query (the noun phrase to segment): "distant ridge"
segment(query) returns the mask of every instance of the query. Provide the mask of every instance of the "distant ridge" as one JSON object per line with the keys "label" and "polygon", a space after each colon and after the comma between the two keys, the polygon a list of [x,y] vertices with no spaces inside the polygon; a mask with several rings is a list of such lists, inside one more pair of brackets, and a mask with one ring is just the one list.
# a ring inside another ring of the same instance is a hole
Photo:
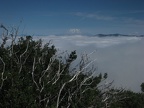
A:
{"label": "distant ridge", "polygon": [[144,37],[144,35],[139,35],[131,34],[133,35],[121,34],[117,33],[111,34],[98,34],[94,35],[89,33],[68,33],[66,34],[57,34],[54,36],[73,36],[78,35],[87,36],[94,37],[92,36],[96,37],[94,36],[99,37],[118,37],[122,36],[127,37]]}
{"label": "distant ridge", "polygon": [[93,36],[104,37],[111,37],[109,36],[116,37],[122,36],[131,37],[144,37],[144,35],[132,35],[120,34],[117,33],[113,34],[97,34]]}

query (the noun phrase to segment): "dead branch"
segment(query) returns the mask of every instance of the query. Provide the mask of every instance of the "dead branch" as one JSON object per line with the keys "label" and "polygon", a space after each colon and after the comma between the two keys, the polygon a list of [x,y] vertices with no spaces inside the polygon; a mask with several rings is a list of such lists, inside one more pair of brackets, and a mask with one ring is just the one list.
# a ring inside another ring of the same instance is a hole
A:
{"label": "dead branch", "polygon": [[3,66],[3,70],[1,74],[1,80],[2,80],[1,84],[0,89],[2,89],[4,81],[7,79],[7,75],[4,79],[5,68],[5,64],[6,65],[2,58],[0,57],[1,62],[2,60]]}

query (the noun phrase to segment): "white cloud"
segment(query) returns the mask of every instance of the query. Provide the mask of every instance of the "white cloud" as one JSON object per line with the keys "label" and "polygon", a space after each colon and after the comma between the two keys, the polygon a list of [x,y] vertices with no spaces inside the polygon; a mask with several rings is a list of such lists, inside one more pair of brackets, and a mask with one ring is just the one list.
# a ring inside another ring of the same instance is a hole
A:
{"label": "white cloud", "polygon": [[81,33],[80,29],[74,28],[73,29],[69,29],[69,33],[77,34]]}
{"label": "white cloud", "polygon": [[[89,13],[79,12],[72,14],[79,17],[82,17],[84,19],[88,18],[91,19],[99,20],[108,21],[115,21],[115,24],[120,25],[124,24],[123,25],[133,26],[140,27],[144,25],[144,20],[142,19],[137,18],[137,15],[134,14],[140,13],[138,14],[143,14],[144,11],[142,10],[140,11],[132,11],[134,12],[130,11],[123,12],[119,11],[115,11],[115,14],[113,13],[114,11],[106,13],[107,12],[101,11],[94,13]],[[117,13],[120,13],[120,15],[117,15]],[[106,14],[110,13],[109,14],[109,15]],[[131,15],[131,17],[128,16]]]}
{"label": "white cloud", "polygon": [[96,47],[97,48],[103,48],[116,45],[125,43],[130,42],[134,42],[140,40],[140,38],[136,37],[108,37],[102,38],[94,36],[96,37],[93,37],[78,35],[75,35],[71,36],[47,36],[43,37],[44,39],[44,41],[53,40],[54,43],[57,44],[61,44],[54,41],[58,41],[62,43],[63,45],[66,42],[74,44],[72,45],[74,46],[87,46],[92,45]]}
{"label": "white cloud", "polygon": [[92,18],[98,20],[112,20],[116,18],[111,16],[102,15],[98,13],[86,13],[78,12],[74,14],[74,15],[85,18]]}
{"label": "white cloud", "polygon": [[125,23],[133,24],[138,25],[144,25],[144,20],[137,19],[131,18],[127,18],[123,20],[125,21]]}

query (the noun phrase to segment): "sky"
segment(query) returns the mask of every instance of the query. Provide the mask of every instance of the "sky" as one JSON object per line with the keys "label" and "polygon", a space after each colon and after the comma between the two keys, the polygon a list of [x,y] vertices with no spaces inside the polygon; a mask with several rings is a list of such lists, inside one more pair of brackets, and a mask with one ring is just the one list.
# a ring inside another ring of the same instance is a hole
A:
{"label": "sky", "polygon": [[3,24],[7,26],[13,26],[15,27],[20,25],[21,29],[21,30],[24,34],[35,35],[45,35],[66,34],[70,33],[89,34],[93,34],[93,35],[101,33],[108,34],[106,33],[111,33],[134,34],[144,34],[144,1],[142,0],[0,0],[1,1],[0,6],[0,23]]}

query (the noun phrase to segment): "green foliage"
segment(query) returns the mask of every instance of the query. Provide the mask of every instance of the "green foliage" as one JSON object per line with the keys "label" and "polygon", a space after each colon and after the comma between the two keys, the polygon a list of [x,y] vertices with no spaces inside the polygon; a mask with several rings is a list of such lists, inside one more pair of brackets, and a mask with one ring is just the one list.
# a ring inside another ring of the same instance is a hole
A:
{"label": "green foliage", "polygon": [[141,91],[144,92],[144,83],[142,83],[141,86]]}
{"label": "green foliage", "polygon": [[117,95],[122,98],[118,99],[120,100],[115,102],[111,105],[111,108],[118,108],[116,107],[125,108],[144,108],[144,94],[139,93],[135,93],[131,91],[126,91],[126,90],[122,92]]}
{"label": "green foliage", "polygon": [[47,107],[53,108],[58,107],[66,107],[68,106],[74,108],[82,107],[85,108],[92,105],[97,105],[100,99],[99,95],[100,91],[96,87],[102,81],[102,76],[96,77],[90,77],[90,75],[84,73],[80,70],[81,72],[76,76],[77,73],[73,74],[69,74],[69,67],[73,61],[77,58],[76,51],[72,51],[68,56],[64,62],[63,58],[56,55],[57,51],[54,45],[46,44],[42,46],[42,40],[34,41],[31,36],[20,37],[18,41],[6,47],[4,43],[0,48],[0,75],[1,78],[0,83],[1,86],[0,91],[0,107],[4,108],[5,107],[19,108],[32,107],[36,107],[40,108]]}

